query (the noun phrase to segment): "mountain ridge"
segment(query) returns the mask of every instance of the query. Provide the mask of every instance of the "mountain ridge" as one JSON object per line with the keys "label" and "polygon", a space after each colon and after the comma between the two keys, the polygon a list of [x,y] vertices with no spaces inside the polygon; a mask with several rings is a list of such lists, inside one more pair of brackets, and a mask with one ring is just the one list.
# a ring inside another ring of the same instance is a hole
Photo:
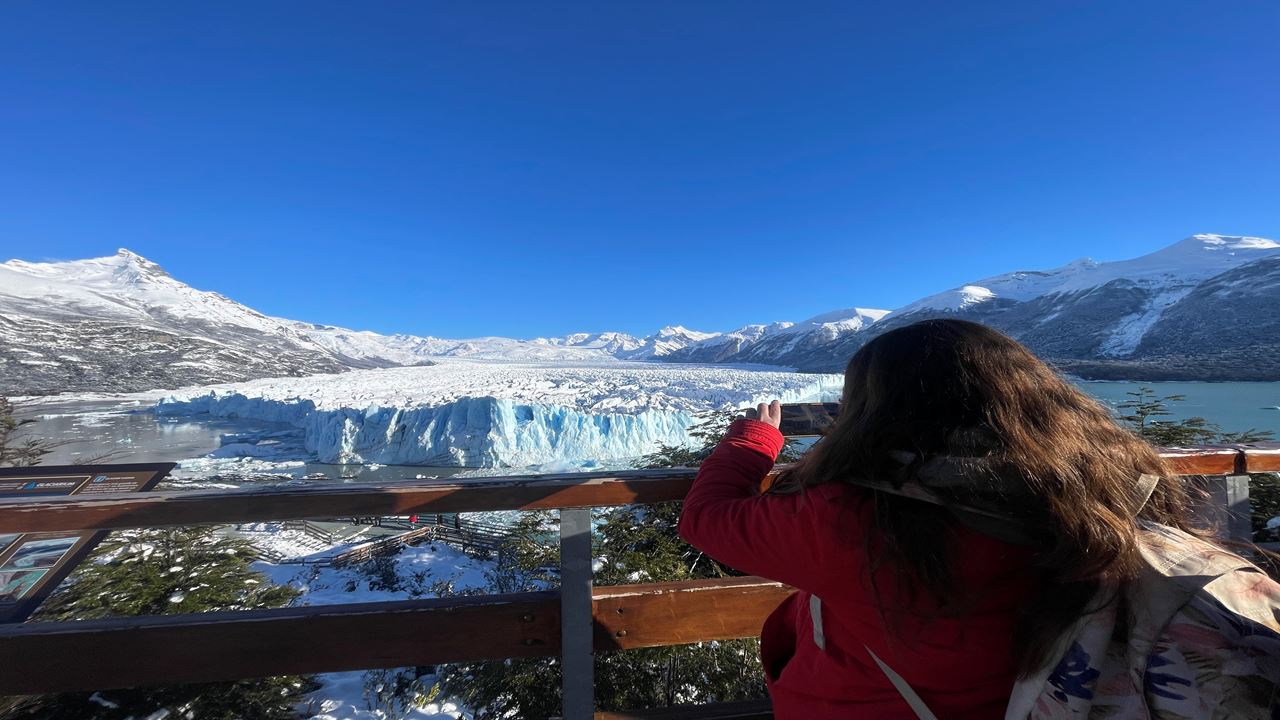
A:
{"label": "mountain ridge", "polygon": [[519,339],[496,337],[450,339],[402,334],[388,335],[268,316],[215,292],[197,290],[173,278],[159,265],[124,248],[109,257],[51,263],[11,260],[0,264],[0,393],[25,395],[72,391],[128,391],[431,363],[434,356],[538,362],[621,360],[772,365],[821,372],[839,371],[852,353],[879,333],[928,317],[957,317],[986,323],[1005,331],[1068,372],[1099,379],[1173,379],[1280,380],[1280,322],[1267,307],[1280,307],[1280,243],[1258,237],[1199,234],[1136,258],[1105,263],[1083,258],[1049,270],[1021,270],[992,276],[927,296],[894,311],[852,307],[819,314],[805,320],[752,324],[727,332],[704,333],[673,324],[642,338],[619,332],[576,333],[554,338]]}

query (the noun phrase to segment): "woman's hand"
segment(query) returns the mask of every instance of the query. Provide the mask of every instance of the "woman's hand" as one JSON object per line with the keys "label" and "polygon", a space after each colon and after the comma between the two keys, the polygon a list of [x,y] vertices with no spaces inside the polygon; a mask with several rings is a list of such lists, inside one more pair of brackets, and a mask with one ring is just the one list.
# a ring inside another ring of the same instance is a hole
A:
{"label": "woman's hand", "polygon": [[775,400],[768,404],[760,403],[757,408],[757,412],[759,421],[764,422],[776,428],[780,428],[782,416],[781,405],[780,401]]}

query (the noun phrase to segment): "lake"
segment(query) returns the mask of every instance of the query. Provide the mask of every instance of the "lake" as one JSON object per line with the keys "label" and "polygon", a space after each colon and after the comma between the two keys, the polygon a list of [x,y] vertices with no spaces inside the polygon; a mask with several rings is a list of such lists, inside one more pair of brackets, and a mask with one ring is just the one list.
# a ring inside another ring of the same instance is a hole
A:
{"label": "lake", "polygon": [[1185,401],[1167,403],[1171,414],[1167,419],[1179,420],[1194,417],[1202,417],[1226,431],[1241,431],[1251,429],[1271,431],[1280,440],[1280,382],[1240,382],[1220,383],[1198,382],[1153,382],[1141,383],[1119,382],[1079,382],[1079,386],[1090,394],[1112,405],[1131,399],[1126,393],[1137,391],[1141,387],[1151,388],[1157,396],[1184,395]]}
{"label": "lake", "polygon": [[[147,411],[151,406],[97,400],[80,402],[49,402],[19,409],[19,416],[36,421],[29,427],[32,434],[55,443],[54,451],[42,459],[43,465],[136,462],[182,462],[162,487],[240,486],[257,479],[279,483],[284,476],[298,480],[339,482],[396,480],[423,477],[446,478],[466,470],[461,468],[336,465],[309,461],[295,429],[287,425],[240,419],[219,419],[159,418]],[[278,445],[278,456],[265,458],[209,458],[229,439],[244,434],[277,438],[263,442],[264,446]]]}
{"label": "lake", "polygon": [[[279,483],[281,476],[316,481],[388,480],[421,477],[448,477],[463,471],[459,468],[335,465],[309,462],[293,427],[245,420],[156,418],[142,405],[97,400],[76,402],[44,402],[23,409],[23,416],[36,419],[32,432],[60,444],[43,464],[78,464],[107,454],[106,462],[138,462],[187,461],[173,475],[172,485],[238,485],[257,476]],[[1269,430],[1280,439],[1280,383],[1232,383],[1168,382],[1164,383],[1080,382],[1085,391],[1111,405],[1127,400],[1140,386],[1151,387],[1157,396],[1184,395],[1185,401],[1168,403],[1172,420],[1200,416],[1228,431]],[[240,434],[270,438],[259,444],[274,451],[261,458],[208,458],[227,441]]]}

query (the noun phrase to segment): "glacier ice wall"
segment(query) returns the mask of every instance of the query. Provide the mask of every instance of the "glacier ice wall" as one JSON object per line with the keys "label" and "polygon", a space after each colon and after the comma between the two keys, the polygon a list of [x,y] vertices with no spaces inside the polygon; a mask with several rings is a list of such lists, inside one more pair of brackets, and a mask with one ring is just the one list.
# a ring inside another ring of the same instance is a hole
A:
{"label": "glacier ice wall", "polygon": [[[202,395],[164,398],[153,409],[158,416],[207,415],[220,418],[241,418],[289,424],[301,430],[306,450],[322,462],[481,467],[517,467],[558,462],[623,462],[654,451],[662,444],[676,446],[688,444],[688,430],[699,421],[694,410],[648,409],[633,412],[597,413],[550,404],[486,397],[467,397],[434,406],[402,408],[384,406],[321,408],[308,399],[271,399],[215,390]],[[839,376],[814,375],[811,383],[752,399],[751,404],[780,396],[784,402],[831,400],[839,397]]]}

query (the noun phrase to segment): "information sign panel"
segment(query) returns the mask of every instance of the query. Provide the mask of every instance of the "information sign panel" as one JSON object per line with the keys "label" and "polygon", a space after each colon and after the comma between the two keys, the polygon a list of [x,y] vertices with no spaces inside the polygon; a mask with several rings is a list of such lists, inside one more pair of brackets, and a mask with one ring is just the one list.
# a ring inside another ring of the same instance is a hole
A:
{"label": "information sign panel", "polygon": [[[23,621],[90,552],[107,535],[105,531],[84,532],[0,534],[0,623]],[[40,466],[24,468],[0,468],[0,498],[45,498],[65,496],[97,496],[146,491],[151,489],[173,469],[174,463],[76,466]]]}

